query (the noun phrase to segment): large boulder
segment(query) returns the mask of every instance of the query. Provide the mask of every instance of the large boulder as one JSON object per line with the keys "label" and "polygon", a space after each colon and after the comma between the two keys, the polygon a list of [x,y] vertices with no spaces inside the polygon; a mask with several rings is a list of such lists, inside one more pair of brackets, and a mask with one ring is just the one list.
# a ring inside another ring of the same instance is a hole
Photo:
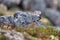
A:
{"label": "large boulder", "polygon": [[46,0],[46,4],[48,8],[52,8],[56,9],[57,8],[58,0]]}
{"label": "large boulder", "polygon": [[60,15],[58,11],[53,9],[49,9],[45,10],[45,15],[52,23],[53,24],[57,26],[60,26]]}
{"label": "large boulder", "polygon": [[31,4],[30,8],[32,11],[37,10],[44,11],[46,7],[46,5],[45,0],[32,0],[30,6]]}
{"label": "large boulder", "polygon": [[29,10],[35,11],[36,10],[44,11],[46,7],[46,5],[45,0],[23,0],[22,5],[24,9]]}
{"label": "large boulder", "polygon": [[7,15],[7,6],[3,4],[0,4],[0,16],[3,15]]}
{"label": "large boulder", "polygon": [[0,35],[4,35],[6,37],[10,40],[25,40],[23,34],[19,32],[14,31],[12,30],[13,31],[5,30],[1,30],[0,28]]}
{"label": "large boulder", "polygon": [[4,0],[1,2],[9,7],[15,6],[20,4],[21,0]]}

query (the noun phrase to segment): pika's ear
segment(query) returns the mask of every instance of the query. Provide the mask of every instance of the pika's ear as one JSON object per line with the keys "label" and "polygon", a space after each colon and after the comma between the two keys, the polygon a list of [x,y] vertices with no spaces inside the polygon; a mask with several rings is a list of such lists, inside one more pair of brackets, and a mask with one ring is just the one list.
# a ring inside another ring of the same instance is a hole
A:
{"label": "pika's ear", "polygon": [[41,11],[34,11],[34,15],[40,16],[41,15]]}

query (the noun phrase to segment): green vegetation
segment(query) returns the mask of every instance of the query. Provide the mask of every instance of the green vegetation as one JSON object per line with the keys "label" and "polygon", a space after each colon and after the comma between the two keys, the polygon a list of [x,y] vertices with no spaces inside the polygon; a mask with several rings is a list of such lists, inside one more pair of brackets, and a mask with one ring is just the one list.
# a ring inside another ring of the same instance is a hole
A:
{"label": "green vegetation", "polygon": [[[55,28],[57,27],[52,26],[48,26],[45,28],[41,26],[40,26],[36,28],[31,28],[33,27],[29,28],[17,27],[13,30],[15,30],[19,32],[23,32],[21,33],[25,32],[34,37],[39,38],[39,36],[42,37],[42,39],[46,40],[44,39],[45,37],[46,39],[47,40],[47,38],[48,40],[51,35],[58,39],[59,39],[59,34],[58,34],[60,31]],[[37,29],[38,29],[38,30],[37,31]]]}

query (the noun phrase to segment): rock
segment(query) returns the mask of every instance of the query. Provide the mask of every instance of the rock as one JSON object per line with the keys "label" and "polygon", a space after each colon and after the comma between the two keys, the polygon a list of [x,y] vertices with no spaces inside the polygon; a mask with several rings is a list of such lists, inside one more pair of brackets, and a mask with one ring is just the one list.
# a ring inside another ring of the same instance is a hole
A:
{"label": "rock", "polygon": [[[6,15],[7,11],[7,9],[6,5],[2,4],[0,4],[0,14],[4,15]],[[4,12],[3,13],[3,11],[4,11]],[[2,15],[0,15],[0,16],[1,16]]]}
{"label": "rock", "polygon": [[2,3],[2,0],[0,0],[0,3]]}
{"label": "rock", "polygon": [[57,8],[58,0],[46,0],[46,3],[48,8],[52,8],[56,9]]}
{"label": "rock", "polygon": [[50,35],[49,37],[50,39],[48,40],[54,40],[55,36],[54,35]]}
{"label": "rock", "polygon": [[39,10],[43,12],[45,10],[46,6],[45,0],[32,0],[30,6],[31,4],[30,8],[32,11],[37,10]]}
{"label": "rock", "polygon": [[58,5],[58,9],[60,12],[60,0],[56,0],[58,1],[57,7]]}
{"label": "rock", "polygon": [[20,11],[21,9],[20,8],[16,6],[17,7],[13,7],[8,10],[16,11]]}
{"label": "rock", "polygon": [[23,8],[26,10],[30,9],[29,8],[29,4],[31,0],[23,0],[22,3]]}
{"label": "rock", "polygon": [[23,0],[22,5],[24,9],[28,10],[32,10],[32,11],[36,10],[40,10],[41,11],[45,10],[46,6],[46,4],[44,0]]}
{"label": "rock", "polygon": [[9,7],[16,6],[20,4],[21,0],[4,0],[1,2]]}
{"label": "rock", "polygon": [[59,12],[53,9],[47,9],[45,12],[45,16],[51,21],[53,25],[60,26],[60,16]]}
{"label": "rock", "polygon": [[[0,34],[1,34],[5,36],[9,38],[9,40],[25,40],[23,34],[19,32],[18,32],[11,30],[13,31],[5,30],[1,30],[0,28]],[[2,33],[3,33],[4,34],[2,34]]]}

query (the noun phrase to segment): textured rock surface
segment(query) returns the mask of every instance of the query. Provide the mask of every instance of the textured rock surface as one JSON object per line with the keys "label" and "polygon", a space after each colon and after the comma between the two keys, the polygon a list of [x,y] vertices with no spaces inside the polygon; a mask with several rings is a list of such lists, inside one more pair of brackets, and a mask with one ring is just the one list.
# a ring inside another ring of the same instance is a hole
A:
{"label": "textured rock surface", "polygon": [[60,26],[60,16],[59,12],[53,9],[47,9],[45,12],[45,16],[48,17],[48,18],[54,25],[59,26]]}
{"label": "textured rock surface", "polygon": [[18,5],[21,1],[22,0],[3,0],[2,3],[8,6],[14,6]]}
{"label": "textured rock surface", "polygon": [[23,0],[22,5],[25,10],[29,10],[28,9],[33,11],[37,10],[44,11],[46,7],[46,5],[45,0]]}
{"label": "textured rock surface", "polygon": [[[0,14],[6,15],[7,13],[7,9],[6,5],[2,4],[0,4]],[[4,11],[4,12],[3,13],[3,11]]]}
{"label": "textured rock surface", "polygon": [[58,0],[46,0],[46,5],[50,8],[57,8]]}
{"label": "textured rock surface", "polygon": [[[23,34],[12,30],[13,31],[5,30],[1,30],[0,28],[0,34],[4,35],[5,36],[9,38],[9,40],[24,40],[24,38]],[[2,34],[2,33],[3,33],[4,34]]]}
{"label": "textured rock surface", "polygon": [[46,7],[46,5],[45,0],[32,0],[31,3],[31,8],[29,9],[33,10],[37,10],[44,11]]}

